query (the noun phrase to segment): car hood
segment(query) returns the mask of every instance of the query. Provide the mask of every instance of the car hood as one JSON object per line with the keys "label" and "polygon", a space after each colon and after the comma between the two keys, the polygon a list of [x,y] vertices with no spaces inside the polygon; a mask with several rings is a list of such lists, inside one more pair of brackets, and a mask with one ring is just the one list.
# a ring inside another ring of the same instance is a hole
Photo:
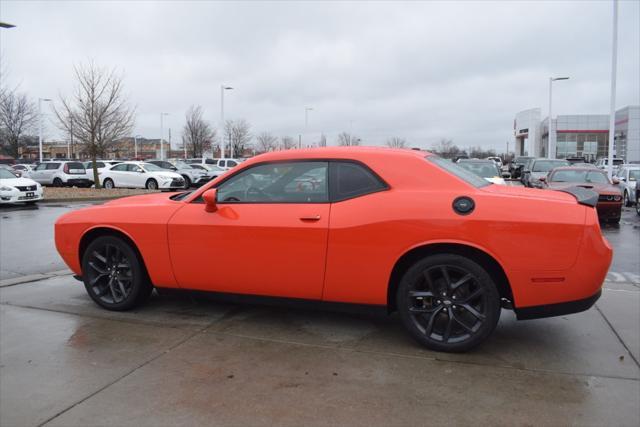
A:
{"label": "car hood", "polygon": [[34,181],[30,179],[26,178],[12,178],[14,179],[8,178],[10,179],[0,179],[0,184],[12,187],[19,186],[30,186],[38,184]]}
{"label": "car hood", "polygon": [[167,176],[173,178],[183,178],[181,177],[183,176],[178,173],[171,171],[168,170],[164,171],[153,171],[147,172],[149,175],[154,176]]}
{"label": "car hood", "polygon": [[620,189],[616,186],[609,184],[587,183],[552,182],[547,184],[549,189],[558,190],[563,190],[572,187],[580,187],[588,189],[596,192],[600,194],[607,194],[620,195]]}
{"label": "car hood", "polygon": [[125,197],[103,203],[102,206],[127,205],[153,205],[169,203],[176,203],[176,201],[170,199],[178,193],[154,193],[150,194],[140,195]]}

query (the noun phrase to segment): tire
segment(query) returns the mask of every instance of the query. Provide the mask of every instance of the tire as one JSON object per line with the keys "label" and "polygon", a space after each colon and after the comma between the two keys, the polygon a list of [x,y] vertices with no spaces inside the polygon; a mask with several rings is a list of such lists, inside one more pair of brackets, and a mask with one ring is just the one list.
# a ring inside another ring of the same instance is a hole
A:
{"label": "tire", "polygon": [[640,199],[636,199],[636,212],[639,217],[640,215]]}
{"label": "tire", "polygon": [[146,189],[153,190],[157,190],[158,188],[158,184],[156,180],[154,179],[150,179],[146,181],[145,187]]}
{"label": "tire", "polygon": [[628,193],[625,189],[623,197],[623,206],[627,207],[631,207],[633,203],[632,202],[629,197]]}
{"label": "tire", "polygon": [[427,257],[417,262],[406,271],[398,287],[396,298],[397,307],[404,326],[416,341],[429,349],[444,352],[465,352],[477,346],[487,339],[495,328],[499,319],[501,307],[499,294],[491,276],[477,263],[463,256],[452,254],[441,254]]}
{"label": "tire", "polygon": [[103,182],[103,187],[106,189],[112,189],[116,188],[113,180],[109,178],[106,178]]}
{"label": "tire", "polygon": [[59,178],[54,178],[53,182],[53,186],[56,187],[62,187],[64,185],[62,180]]}
{"label": "tire", "polygon": [[141,304],[149,297],[153,288],[142,262],[130,244],[117,236],[103,236],[95,239],[88,246],[83,255],[82,262],[83,280],[88,294],[98,305],[108,310],[117,311],[129,310]]}
{"label": "tire", "polygon": [[183,178],[185,183],[184,185],[184,189],[188,189],[190,188],[192,184],[190,178],[188,176],[184,175],[182,176]]}

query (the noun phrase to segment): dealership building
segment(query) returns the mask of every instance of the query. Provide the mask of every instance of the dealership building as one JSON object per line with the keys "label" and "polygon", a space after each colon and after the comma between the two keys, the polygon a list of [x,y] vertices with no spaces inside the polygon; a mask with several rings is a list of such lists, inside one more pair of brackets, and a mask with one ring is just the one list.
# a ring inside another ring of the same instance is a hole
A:
{"label": "dealership building", "polygon": [[[609,115],[604,113],[599,115],[559,115],[554,120],[554,126],[556,134],[556,158],[583,157],[591,161],[608,156],[609,128]],[[549,123],[549,117],[542,118],[540,107],[519,112],[516,116],[514,121],[515,155],[548,157]],[[628,163],[640,163],[640,106],[627,106],[616,111],[615,126],[614,157],[623,159]]]}

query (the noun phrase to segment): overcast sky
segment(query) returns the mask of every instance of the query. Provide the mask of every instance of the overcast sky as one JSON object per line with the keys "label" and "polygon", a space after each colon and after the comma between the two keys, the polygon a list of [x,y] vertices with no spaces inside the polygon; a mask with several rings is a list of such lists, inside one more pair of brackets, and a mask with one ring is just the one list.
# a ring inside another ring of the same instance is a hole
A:
{"label": "overcast sky", "polygon": [[[225,95],[225,118],[249,120],[254,135],[262,131],[295,136],[304,131],[305,105],[315,109],[309,113],[309,132],[325,132],[330,145],[335,144],[337,133],[351,129],[367,144],[381,145],[391,136],[405,137],[413,146],[428,147],[444,137],[462,146],[478,145],[504,150],[506,141],[513,141],[513,115],[524,109],[541,106],[543,117],[548,113],[548,76],[571,76],[571,80],[554,84],[554,114],[608,114],[610,81],[612,1],[386,2],[220,2],[16,1],[0,0],[0,19],[18,27],[0,31],[1,58],[8,73],[5,83],[18,86],[33,98],[68,96],[73,86],[73,65],[93,60],[99,65],[118,68],[124,73],[126,90],[137,110],[136,132],[152,139],[160,136],[159,112],[168,112],[165,129],[171,127],[173,141],[179,139],[185,112],[192,103],[202,105],[209,120],[217,127],[220,115],[220,83],[235,87]],[[640,104],[640,1],[621,1],[619,9],[619,47],[617,107]],[[46,133],[49,138],[58,136],[50,123]]]}

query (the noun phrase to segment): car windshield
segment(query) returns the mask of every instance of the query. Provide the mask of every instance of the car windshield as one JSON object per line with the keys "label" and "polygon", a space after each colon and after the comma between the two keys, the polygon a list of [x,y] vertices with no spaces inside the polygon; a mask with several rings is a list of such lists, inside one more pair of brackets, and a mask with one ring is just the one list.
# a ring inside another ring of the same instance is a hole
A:
{"label": "car windshield", "polygon": [[640,180],[640,170],[630,170],[629,173],[629,181],[636,181]]}
{"label": "car windshield", "polygon": [[0,168],[0,179],[15,179],[16,177],[15,175],[8,170],[3,168]]}
{"label": "car windshield", "polygon": [[547,160],[541,160],[534,163],[532,172],[548,172],[557,167],[564,166],[568,166],[571,164],[567,161]]}
{"label": "car windshield", "polygon": [[168,170],[158,166],[154,164],[148,163],[143,163],[139,165],[141,166],[147,171],[152,172],[157,171],[168,172]]}
{"label": "car windshield", "polygon": [[187,163],[183,162],[179,161],[181,162],[176,162],[174,166],[178,169],[193,169],[195,168],[191,165]]}
{"label": "car windshield", "polygon": [[492,184],[490,182],[450,161],[437,156],[432,155],[425,158],[447,172],[463,180],[469,184],[479,188]]}
{"label": "car windshield", "polygon": [[605,184],[609,183],[607,176],[603,172],[588,170],[558,170],[552,174],[550,181],[555,182],[563,182],[586,183],[592,183]]}
{"label": "car windshield", "polygon": [[490,162],[458,162],[457,165],[483,178],[493,178],[501,175],[495,165],[492,161]]}
{"label": "car windshield", "polygon": [[533,158],[531,157],[517,157],[514,161],[514,163],[519,164],[523,164],[527,162],[529,160]]}

